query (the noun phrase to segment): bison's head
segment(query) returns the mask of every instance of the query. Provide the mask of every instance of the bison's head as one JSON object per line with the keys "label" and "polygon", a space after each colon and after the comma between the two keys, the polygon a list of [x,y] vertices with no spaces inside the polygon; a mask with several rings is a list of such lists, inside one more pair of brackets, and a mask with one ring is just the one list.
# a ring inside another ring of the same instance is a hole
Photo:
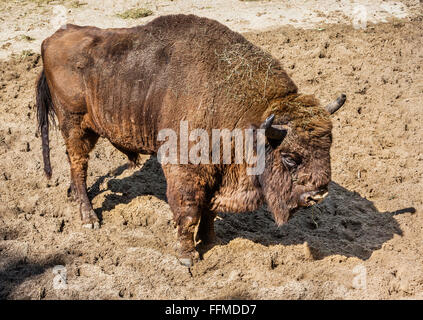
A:
{"label": "bison's head", "polygon": [[332,140],[330,115],[340,108],[345,101],[345,94],[325,108],[321,107],[316,99],[311,96],[298,95],[275,104],[271,110],[271,114],[261,126],[265,131],[267,141],[266,146],[266,163],[264,171],[258,178],[266,201],[275,218],[276,223],[280,225],[287,221],[291,213],[297,208],[310,206],[323,200],[328,193],[328,185],[331,179],[330,150]]}

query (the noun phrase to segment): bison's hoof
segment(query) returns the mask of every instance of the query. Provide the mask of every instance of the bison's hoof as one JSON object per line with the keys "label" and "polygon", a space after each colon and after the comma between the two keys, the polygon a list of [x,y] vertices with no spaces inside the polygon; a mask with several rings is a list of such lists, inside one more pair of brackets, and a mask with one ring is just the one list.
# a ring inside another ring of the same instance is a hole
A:
{"label": "bison's hoof", "polygon": [[193,262],[192,258],[179,258],[179,262],[184,266],[189,268],[193,266]]}
{"label": "bison's hoof", "polygon": [[178,258],[179,262],[184,266],[189,268],[193,266],[195,262],[196,262],[199,260],[200,256],[198,252],[197,251],[193,251],[188,253],[185,251],[184,253],[180,254],[180,256]]}
{"label": "bison's hoof", "polygon": [[82,225],[84,228],[91,229],[98,229],[100,228],[100,224],[97,220],[97,222],[94,222],[86,223]]}
{"label": "bison's hoof", "polygon": [[99,229],[100,225],[99,219],[93,209],[89,208],[88,210],[82,203],[81,208],[81,212],[82,224],[84,228],[93,229]]}

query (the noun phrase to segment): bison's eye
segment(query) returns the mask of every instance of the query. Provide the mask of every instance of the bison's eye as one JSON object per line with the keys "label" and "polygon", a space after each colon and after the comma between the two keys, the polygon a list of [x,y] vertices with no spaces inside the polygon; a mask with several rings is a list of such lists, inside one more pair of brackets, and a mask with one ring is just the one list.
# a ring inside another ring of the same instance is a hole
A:
{"label": "bison's eye", "polygon": [[301,158],[295,155],[292,155],[283,153],[282,156],[282,161],[288,170],[295,169],[301,162]]}

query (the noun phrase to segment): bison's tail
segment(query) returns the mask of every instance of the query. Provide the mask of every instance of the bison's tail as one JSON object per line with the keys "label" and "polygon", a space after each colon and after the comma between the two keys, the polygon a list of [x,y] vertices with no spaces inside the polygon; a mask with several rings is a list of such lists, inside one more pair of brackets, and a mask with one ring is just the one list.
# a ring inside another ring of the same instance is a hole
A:
{"label": "bison's tail", "polygon": [[37,82],[36,100],[37,114],[38,126],[38,130],[41,134],[42,142],[42,149],[45,175],[49,179],[51,178],[52,172],[50,161],[49,134],[49,116],[54,123],[54,111],[50,91],[47,82],[45,74],[43,69],[40,75]]}

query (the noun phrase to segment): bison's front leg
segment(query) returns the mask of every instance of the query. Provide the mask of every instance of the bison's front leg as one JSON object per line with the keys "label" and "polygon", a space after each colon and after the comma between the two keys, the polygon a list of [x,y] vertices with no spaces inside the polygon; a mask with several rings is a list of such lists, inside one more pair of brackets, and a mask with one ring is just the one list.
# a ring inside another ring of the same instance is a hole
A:
{"label": "bison's front leg", "polygon": [[191,166],[191,170],[182,166],[175,166],[167,167],[163,167],[167,182],[167,199],[174,216],[174,220],[178,229],[179,250],[178,257],[181,263],[188,267],[192,266],[193,262],[200,257],[195,247],[195,234],[198,229],[202,213],[207,206],[205,188],[205,179],[199,177],[195,170]]}
{"label": "bison's front leg", "polygon": [[190,205],[179,208],[180,214],[176,221],[178,228],[179,254],[178,252],[180,262],[185,266],[190,267],[193,265],[194,261],[198,260],[199,255],[195,248],[195,243],[194,239],[195,233],[197,229],[200,218],[200,213],[198,209],[195,205]]}

